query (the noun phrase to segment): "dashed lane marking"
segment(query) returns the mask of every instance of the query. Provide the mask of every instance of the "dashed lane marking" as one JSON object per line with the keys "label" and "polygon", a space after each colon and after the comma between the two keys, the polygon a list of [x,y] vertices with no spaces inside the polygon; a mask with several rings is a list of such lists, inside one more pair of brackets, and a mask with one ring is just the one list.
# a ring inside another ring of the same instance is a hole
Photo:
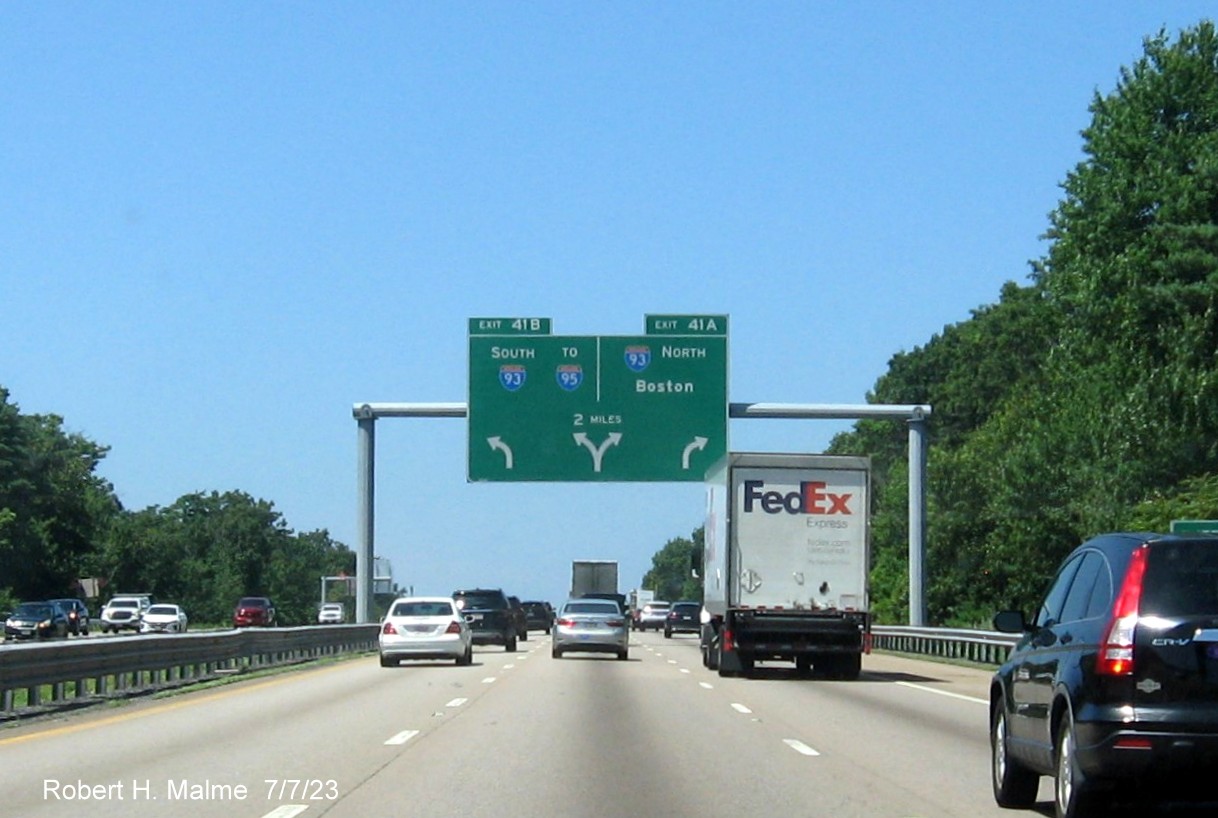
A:
{"label": "dashed lane marking", "polygon": [[917,684],[903,681],[899,681],[895,684],[905,687],[961,700],[988,706],[989,702],[987,700]]}
{"label": "dashed lane marking", "polygon": [[308,809],[308,805],[281,805],[263,816],[263,818],[292,818],[304,812]]}
{"label": "dashed lane marking", "polygon": [[807,756],[820,756],[819,752],[813,749],[801,741],[794,739],[784,739],[783,742],[796,751]]}
{"label": "dashed lane marking", "polygon": [[383,743],[386,745],[400,745],[404,744],[412,738],[419,734],[419,730],[406,730],[397,734]]}

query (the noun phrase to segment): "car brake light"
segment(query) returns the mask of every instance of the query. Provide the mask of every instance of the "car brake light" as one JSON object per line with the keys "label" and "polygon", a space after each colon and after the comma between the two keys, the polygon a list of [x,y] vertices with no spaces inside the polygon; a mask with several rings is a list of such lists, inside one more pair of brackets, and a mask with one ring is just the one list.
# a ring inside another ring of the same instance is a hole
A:
{"label": "car brake light", "polygon": [[392,622],[387,621],[382,628],[382,634],[393,635],[398,634]]}
{"label": "car brake light", "polygon": [[1116,676],[1129,676],[1134,672],[1134,639],[1148,550],[1145,545],[1133,553],[1114,606],[1111,620],[1097,660],[1096,671],[1099,675]]}
{"label": "car brake light", "polygon": [[451,634],[459,634],[461,631],[461,625],[457,620],[453,620],[446,629],[446,633]]}
{"label": "car brake light", "polygon": [[1118,738],[1114,745],[1114,749],[1149,750],[1153,750],[1153,743],[1149,738],[1135,737],[1124,737]]}
{"label": "car brake light", "polygon": [[606,621],[607,625],[611,627],[620,627],[625,624],[624,620],[620,619],[610,619]]}
{"label": "car brake light", "polygon": [[560,618],[557,622],[558,625],[562,627],[572,627],[576,624],[573,618]]}

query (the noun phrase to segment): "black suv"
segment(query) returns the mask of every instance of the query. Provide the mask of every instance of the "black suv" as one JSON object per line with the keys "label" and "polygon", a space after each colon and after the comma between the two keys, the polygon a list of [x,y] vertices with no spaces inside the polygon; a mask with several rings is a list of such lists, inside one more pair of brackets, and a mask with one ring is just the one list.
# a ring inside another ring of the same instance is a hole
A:
{"label": "black suv", "polygon": [[682,601],[673,603],[668,612],[664,625],[664,632],[665,638],[671,638],[673,633],[701,633],[701,616],[702,604],[695,602]]}
{"label": "black suv", "polygon": [[1098,536],[1075,549],[1064,561],[1031,623],[1019,611],[1003,611],[993,619],[996,630],[1023,634],[992,680],[990,714],[993,791],[998,804],[1005,807],[1032,807],[1041,775],[1054,776],[1055,811],[1058,818],[1105,814],[1108,801],[1125,796],[1176,801],[1213,798],[1212,773],[1218,769],[1218,537],[1123,533]]}
{"label": "black suv", "polygon": [[550,603],[543,601],[526,601],[522,602],[526,613],[526,625],[529,630],[538,630],[549,632],[553,623],[554,613]]}
{"label": "black suv", "polygon": [[471,628],[473,644],[490,644],[503,645],[506,651],[514,652],[517,646],[518,628],[508,599],[501,589],[472,589],[456,591],[451,595]]}
{"label": "black suv", "polygon": [[522,602],[517,596],[508,596],[509,604],[513,621],[516,627],[517,637],[520,641],[528,641],[528,635],[527,614]]}

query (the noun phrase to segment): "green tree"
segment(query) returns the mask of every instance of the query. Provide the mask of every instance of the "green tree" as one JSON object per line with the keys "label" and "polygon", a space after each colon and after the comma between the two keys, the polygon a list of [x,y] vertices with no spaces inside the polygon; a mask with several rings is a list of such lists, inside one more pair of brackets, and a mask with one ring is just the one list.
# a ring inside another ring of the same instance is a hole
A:
{"label": "green tree", "polygon": [[73,593],[103,530],[121,509],[111,485],[95,473],[108,450],[78,434],[65,432],[62,418],[52,415],[24,415],[9,399],[9,392],[0,386],[0,576],[16,595],[26,598],[56,596]]}
{"label": "green tree", "polygon": [[675,538],[668,541],[652,558],[652,568],[644,575],[642,587],[654,590],[657,599],[702,601],[702,581],[694,578],[691,571],[693,555],[701,555],[704,542],[704,529],[700,526],[687,538]]}

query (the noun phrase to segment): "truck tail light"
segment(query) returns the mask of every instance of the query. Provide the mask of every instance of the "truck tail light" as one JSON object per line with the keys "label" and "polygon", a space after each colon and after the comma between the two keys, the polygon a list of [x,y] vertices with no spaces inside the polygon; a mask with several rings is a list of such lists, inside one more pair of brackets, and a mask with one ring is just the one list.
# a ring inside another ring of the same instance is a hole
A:
{"label": "truck tail light", "polygon": [[734,651],[734,637],[731,629],[724,627],[721,631],[721,651],[725,653]]}
{"label": "truck tail light", "polygon": [[1113,607],[1112,617],[1097,659],[1096,672],[1101,675],[1114,676],[1128,676],[1134,673],[1134,640],[1138,617],[1138,613],[1148,551],[1145,545],[1132,553],[1125,576]]}

